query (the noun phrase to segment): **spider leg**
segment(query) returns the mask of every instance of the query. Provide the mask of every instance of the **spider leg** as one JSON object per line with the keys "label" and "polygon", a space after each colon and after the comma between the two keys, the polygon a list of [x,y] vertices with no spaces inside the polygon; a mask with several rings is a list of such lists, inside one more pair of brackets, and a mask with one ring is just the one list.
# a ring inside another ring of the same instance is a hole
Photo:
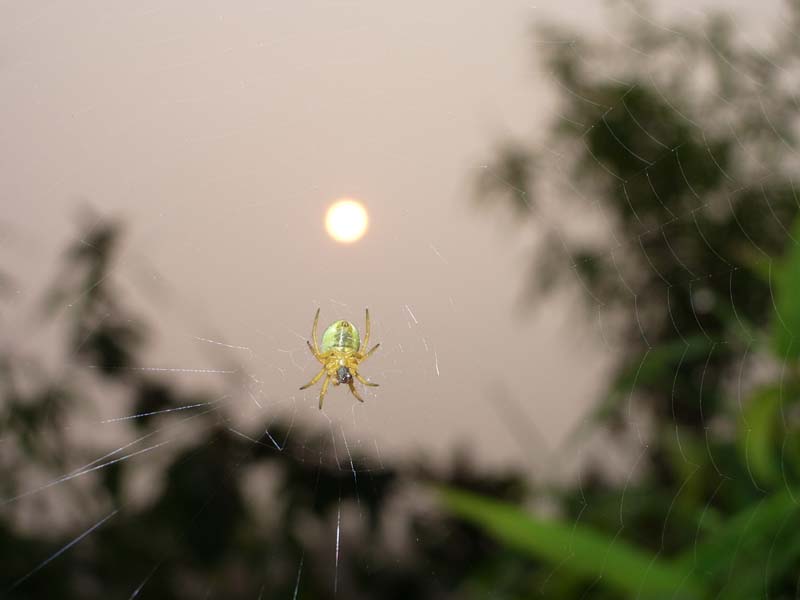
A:
{"label": "spider leg", "polygon": [[363,398],[359,395],[351,379],[348,383],[351,392],[361,403],[365,402]]}
{"label": "spider leg", "polygon": [[363,360],[370,356],[380,345],[380,343],[379,343],[374,346],[365,354],[363,354],[361,360]]}
{"label": "spider leg", "polygon": [[378,387],[379,385],[380,384],[370,382],[366,380],[356,371],[353,372],[355,376],[363,385],[373,387]]}
{"label": "spider leg", "polygon": [[371,329],[370,317],[368,307],[365,311],[366,316],[365,317],[365,336],[361,343],[359,348],[359,352],[362,352],[364,348],[366,348],[369,342],[370,335]]}
{"label": "spider leg", "polygon": [[315,356],[318,356],[320,354],[319,347],[317,339],[317,332],[318,322],[320,311],[319,307],[316,312],[314,322],[312,328],[312,332],[313,348],[315,352]]}
{"label": "spider leg", "polygon": [[325,374],[326,370],[323,368],[310,382],[299,388],[301,390],[307,389],[317,383],[321,377]]}
{"label": "spider leg", "polygon": [[322,410],[324,398],[327,392],[328,387],[331,380],[330,376],[327,376],[323,384],[319,398],[319,409]]}
{"label": "spider leg", "polygon": [[311,352],[319,362],[324,364],[324,360],[322,356],[318,353],[314,351],[314,349],[309,341],[307,339],[307,344]]}

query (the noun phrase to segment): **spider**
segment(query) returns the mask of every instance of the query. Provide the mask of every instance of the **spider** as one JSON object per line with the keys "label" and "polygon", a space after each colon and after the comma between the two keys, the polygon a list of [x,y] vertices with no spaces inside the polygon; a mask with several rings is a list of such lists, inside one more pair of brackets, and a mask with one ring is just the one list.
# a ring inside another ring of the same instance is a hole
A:
{"label": "spider", "polygon": [[365,401],[357,392],[354,385],[354,378],[366,386],[377,387],[378,384],[369,382],[360,375],[357,369],[358,365],[373,353],[381,344],[377,344],[368,351],[364,352],[370,337],[370,318],[368,309],[366,309],[366,321],[365,336],[362,343],[357,329],[353,324],[345,320],[339,320],[331,324],[323,334],[321,347],[317,341],[317,330],[320,308],[316,313],[312,329],[313,347],[311,342],[307,341],[308,347],[317,360],[323,365],[321,371],[308,383],[299,389],[303,390],[312,386],[325,376],[319,398],[319,409],[322,409],[324,399],[330,382],[333,381],[334,385],[347,383],[351,392],[361,403]]}

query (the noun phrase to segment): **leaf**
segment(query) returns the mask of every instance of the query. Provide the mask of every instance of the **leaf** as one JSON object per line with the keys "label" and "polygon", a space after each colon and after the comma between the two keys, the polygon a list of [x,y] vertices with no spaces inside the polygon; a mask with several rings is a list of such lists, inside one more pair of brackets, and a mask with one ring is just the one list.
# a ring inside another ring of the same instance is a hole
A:
{"label": "leaf", "polygon": [[679,367],[684,364],[708,355],[713,346],[713,342],[701,334],[683,339],[674,339],[649,349],[639,356],[632,357],[620,369],[611,386],[611,393],[601,401],[592,413],[593,420],[602,421],[610,421],[617,415],[624,398],[640,388],[659,388],[671,384]]}
{"label": "leaf", "polygon": [[668,341],[648,350],[640,359],[630,362],[627,368],[623,370],[614,383],[614,389],[619,393],[629,393],[634,385],[659,385],[666,381],[671,381],[675,374],[675,370],[679,365],[708,355],[713,345],[709,339],[701,335],[696,335],[685,340],[677,339]]}
{"label": "leaf", "polygon": [[756,391],[747,402],[741,415],[739,428],[738,445],[748,469],[756,479],[763,483],[777,483],[780,479],[780,471],[775,450],[779,444],[777,428],[779,421],[779,414],[781,399],[781,388],[777,386],[770,386]]}
{"label": "leaf", "polygon": [[[800,245],[791,244],[788,254],[779,264],[772,274],[771,281],[776,311],[771,324],[773,347],[778,356],[782,358],[800,358],[800,300]],[[800,219],[797,219],[793,227],[795,236],[800,235]]]}
{"label": "leaf", "polygon": [[686,599],[703,597],[699,583],[690,579],[691,565],[673,564],[620,540],[617,536],[609,536],[582,525],[538,518],[522,510],[518,506],[467,492],[444,487],[440,492],[444,502],[450,510],[483,529],[496,539],[530,557],[556,564],[558,568],[591,578],[637,597]]}
{"label": "leaf", "polygon": [[797,562],[800,557],[800,540],[796,535],[796,523],[800,508],[795,498],[789,490],[784,490],[755,502],[729,519],[713,533],[685,553],[680,560],[686,565],[692,565],[695,572],[702,573],[709,583],[715,582],[722,588],[718,596],[731,600],[746,600],[764,596],[772,581],[788,577],[792,580],[796,579]]}

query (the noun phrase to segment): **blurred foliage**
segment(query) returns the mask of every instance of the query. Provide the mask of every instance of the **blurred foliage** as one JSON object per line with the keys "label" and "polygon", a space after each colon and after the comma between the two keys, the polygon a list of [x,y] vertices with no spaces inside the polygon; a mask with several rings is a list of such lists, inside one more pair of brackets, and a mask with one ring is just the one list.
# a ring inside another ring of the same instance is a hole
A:
{"label": "blurred foliage", "polygon": [[[556,118],[536,143],[507,141],[478,184],[482,203],[509,206],[522,225],[530,224],[540,242],[529,277],[532,297],[565,288],[581,290],[588,310],[608,314],[609,336],[619,350],[610,385],[593,416],[593,427],[632,454],[623,479],[596,453],[577,483],[528,491],[517,474],[477,472],[462,456],[444,473],[423,464],[364,467],[370,457],[352,456],[359,478],[336,461],[329,430],[312,431],[267,419],[244,432],[235,430],[224,406],[245,393],[230,381],[202,392],[188,391],[167,376],[140,369],[155,325],[147,325],[126,306],[113,274],[122,234],[120,225],[94,217],[73,246],[44,306],[52,321],[68,327],[58,370],[8,343],[0,346],[0,595],[10,598],[471,598],[795,598],[800,570],[800,542],[794,532],[800,505],[800,443],[797,399],[800,388],[800,224],[793,176],[797,158],[797,100],[790,85],[800,56],[800,7],[789,5],[784,25],[766,49],[748,46],[724,19],[663,27],[637,3],[619,34],[599,41],[552,27],[538,33],[548,44],[537,44],[561,92]],[[91,408],[98,394],[124,408],[126,437],[108,442],[79,432],[100,429]],[[256,475],[266,494],[255,506],[246,489],[248,477]]]}
{"label": "blurred foliage", "polygon": [[500,540],[523,553],[560,565],[569,560],[567,570],[598,579],[602,577],[606,585],[617,587],[620,591],[651,598],[700,598],[700,587],[693,579],[693,566],[687,563],[671,565],[628,545],[621,541],[577,524],[536,518],[511,504],[485,498],[468,492],[446,489],[441,492],[447,505],[455,512],[482,526]]}
{"label": "blurred foliage", "polygon": [[596,456],[581,478],[584,484],[555,491],[559,520],[544,522],[510,504],[446,491],[444,502],[503,542],[556,571],[541,580],[569,579],[574,587],[549,597],[602,598],[634,597],[783,598],[798,597],[800,555],[794,531],[800,505],[800,442],[797,401],[800,390],[800,225],[794,175],[797,163],[797,99],[791,84],[800,58],[800,5],[791,3],[766,49],[748,45],[726,19],[718,16],[698,25],[662,24],[640,4],[629,5],[622,32],[599,41],[557,28],[540,30],[537,52],[544,52],[561,94],[555,120],[537,143],[507,142],[478,182],[482,204],[504,204],[530,225],[541,242],[530,278],[534,297],[563,287],[578,289],[587,298],[587,317],[601,311],[613,325],[607,334],[620,351],[609,389],[595,414],[594,428],[633,453],[629,476],[621,481]]}
{"label": "blurred foliage", "polygon": [[[58,358],[57,372],[8,344],[0,352],[0,451],[0,598],[202,598],[451,598],[480,564],[497,566],[499,545],[470,524],[437,510],[434,503],[407,500],[426,497],[421,486],[434,481],[517,502],[524,496],[521,479],[513,473],[477,473],[466,456],[457,457],[450,470],[441,473],[423,464],[372,467],[368,458],[352,453],[353,465],[339,465],[330,429],[305,430],[296,423],[282,423],[266,412],[246,433],[235,429],[225,411],[226,402],[251,401],[236,383],[222,382],[201,393],[186,390],[168,375],[141,368],[150,330],[124,303],[113,273],[121,240],[121,225],[92,216],[67,252],[65,264],[45,302],[45,313],[65,328],[65,347]],[[93,402],[98,399],[119,405],[123,420],[99,421]],[[94,433],[113,425],[123,436],[102,444]],[[257,502],[247,498],[248,479],[267,489]],[[499,568],[518,568],[527,560],[513,556]],[[396,540],[398,527],[408,541]]]}

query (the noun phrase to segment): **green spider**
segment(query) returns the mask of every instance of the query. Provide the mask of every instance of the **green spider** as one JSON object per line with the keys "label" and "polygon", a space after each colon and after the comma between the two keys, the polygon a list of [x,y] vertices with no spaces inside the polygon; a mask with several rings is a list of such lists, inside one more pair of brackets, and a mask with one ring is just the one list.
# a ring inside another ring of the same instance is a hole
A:
{"label": "green spider", "polygon": [[365,401],[357,392],[354,385],[354,378],[366,386],[377,387],[378,384],[369,382],[360,375],[357,369],[360,363],[372,354],[381,344],[377,344],[368,351],[364,352],[370,337],[370,318],[368,309],[366,309],[366,326],[364,339],[361,343],[358,330],[353,324],[345,320],[339,320],[331,324],[323,334],[321,347],[317,341],[317,330],[320,308],[316,313],[312,329],[313,347],[311,342],[307,341],[308,347],[317,360],[323,365],[321,371],[308,383],[299,389],[303,390],[312,386],[325,376],[319,398],[319,407],[321,411],[330,381],[336,385],[347,383],[351,392],[361,403]]}

